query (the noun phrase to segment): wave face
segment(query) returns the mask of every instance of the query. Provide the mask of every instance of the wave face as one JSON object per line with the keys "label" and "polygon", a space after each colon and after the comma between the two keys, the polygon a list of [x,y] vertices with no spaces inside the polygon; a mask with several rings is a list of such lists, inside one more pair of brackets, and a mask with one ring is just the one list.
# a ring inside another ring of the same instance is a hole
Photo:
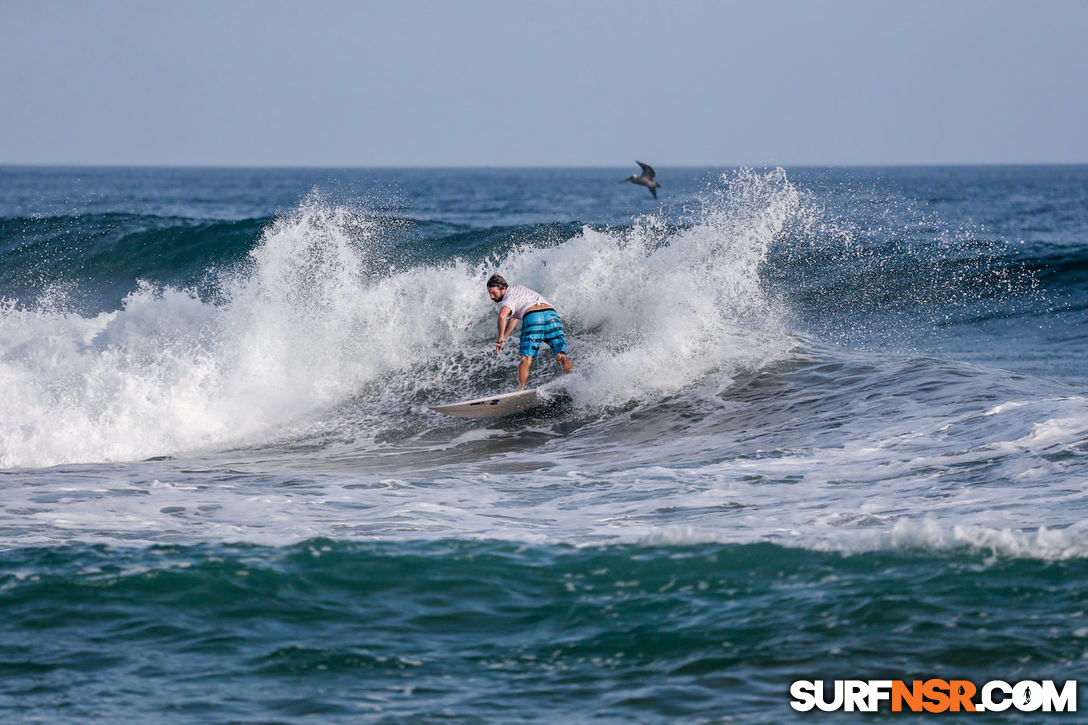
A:
{"label": "wave face", "polygon": [[[132,718],[165,722],[396,719],[528,720],[594,716],[625,721],[787,722],[789,681],[825,677],[965,676],[973,680],[1075,678],[1088,632],[1078,598],[1088,559],[1088,326],[1088,168],[1077,167],[780,170],[664,169],[658,203],[615,170],[268,170],[0,169],[0,383],[0,712],[83,723]],[[466,421],[437,415],[429,406],[514,388],[516,353],[494,354],[496,309],[483,287],[493,272],[541,291],[561,312],[576,372],[565,377],[546,353],[532,367],[543,405],[508,419]]]}
{"label": "wave face", "polygon": [[[265,431],[346,400],[368,385],[411,377],[411,387],[433,390],[426,403],[474,391],[484,395],[496,382],[494,361],[480,359],[495,310],[479,289],[494,268],[563,301],[570,331],[584,340],[579,357],[584,372],[569,389],[581,406],[661,397],[721,370],[749,367],[783,355],[790,345],[774,305],[762,291],[759,269],[773,240],[803,212],[796,192],[781,172],[764,176],[745,174],[711,195],[689,224],[673,229],[651,216],[621,231],[581,229],[551,245],[533,245],[536,228],[504,249],[495,249],[484,234],[473,240],[438,238],[438,249],[454,246],[454,255],[413,254],[395,237],[405,220],[375,217],[310,196],[297,209],[266,224],[253,248],[239,256],[236,242],[252,221],[179,229],[175,222],[156,231],[112,232],[106,240],[93,236],[79,259],[60,266],[56,274],[78,267],[136,283],[116,308],[90,316],[73,311],[53,286],[32,306],[8,303],[1,318],[8,349],[8,383],[0,392],[22,412],[0,430],[3,465],[37,467],[77,461],[124,460],[247,441]],[[169,280],[196,276],[200,245],[228,262],[203,274],[203,283],[179,288]],[[143,227],[147,220],[79,218],[73,224],[96,231],[100,223]],[[12,254],[14,260],[34,255],[42,243],[37,240]],[[482,261],[456,256],[456,252],[490,251]],[[32,225],[35,237],[56,225],[55,219]],[[130,275],[144,264],[153,281]],[[395,395],[385,395],[381,404],[402,407]],[[126,253],[147,245],[146,260]],[[409,392],[393,383],[396,396]]]}

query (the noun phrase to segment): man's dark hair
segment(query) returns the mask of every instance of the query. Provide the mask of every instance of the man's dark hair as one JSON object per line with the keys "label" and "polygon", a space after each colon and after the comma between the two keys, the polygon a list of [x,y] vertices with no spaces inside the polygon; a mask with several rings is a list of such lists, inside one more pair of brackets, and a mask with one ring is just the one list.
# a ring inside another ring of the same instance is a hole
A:
{"label": "man's dark hair", "polygon": [[508,285],[507,281],[501,276],[497,274],[493,274],[488,280],[486,286],[488,288],[495,287],[501,289],[506,289]]}

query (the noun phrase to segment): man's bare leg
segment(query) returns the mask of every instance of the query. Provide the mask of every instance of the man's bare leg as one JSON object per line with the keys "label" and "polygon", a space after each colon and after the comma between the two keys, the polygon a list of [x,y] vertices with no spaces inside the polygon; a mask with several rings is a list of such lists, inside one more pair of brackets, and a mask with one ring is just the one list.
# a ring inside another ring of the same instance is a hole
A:
{"label": "man's bare leg", "polygon": [[524,390],[526,386],[532,361],[533,360],[532,356],[522,356],[521,359],[518,370],[519,384],[518,390]]}
{"label": "man's bare leg", "polygon": [[561,366],[565,374],[569,374],[573,372],[573,364],[569,357],[564,353],[558,353],[556,356],[557,361]]}

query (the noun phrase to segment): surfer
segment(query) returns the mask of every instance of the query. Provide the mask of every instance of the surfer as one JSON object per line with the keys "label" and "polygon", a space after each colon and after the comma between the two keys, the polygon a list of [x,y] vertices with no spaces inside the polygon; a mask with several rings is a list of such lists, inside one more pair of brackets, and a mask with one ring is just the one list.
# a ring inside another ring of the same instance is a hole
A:
{"label": "surfer", "polygon": [[573,371],[573,364],[566,352],[566,341],[561,321],[554,307],[539,293],[520,285],[510,286],[502,276],[494,273],[487,282],[487,291],[492,300],[500,305],[498,320],[498,336],[496,342],[496,354],[500,354],[506,339],[513,331],[520,319],[523,323],[520,339],[519,390],[524,390],[527,382],[532,361],[539,351],[541,341],[548,344],[564,372],[568,374]]}

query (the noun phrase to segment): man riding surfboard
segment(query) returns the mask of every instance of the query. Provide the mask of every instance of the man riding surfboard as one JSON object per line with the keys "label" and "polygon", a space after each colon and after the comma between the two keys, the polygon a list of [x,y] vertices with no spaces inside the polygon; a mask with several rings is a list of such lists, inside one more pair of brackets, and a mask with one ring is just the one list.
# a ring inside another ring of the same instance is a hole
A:
{"label": "man riding surfboard", "polygon": [[524,390],[528,379],[530,368],[542,342],[548,344],[564,372],[568,374],[573,371],[573,363],[566,354],[567,346],[561,321],[554,307],[539,293],[520,285],[510,286],[502,276],[494,273],[487,282],[487,290],[490,298],[500,305],[497,326],[496,354],[500,353],[507,337],[512,333],[518,322],[522,321],[519,352],[521,356],[518,370],[519,382],[518,390]]}

